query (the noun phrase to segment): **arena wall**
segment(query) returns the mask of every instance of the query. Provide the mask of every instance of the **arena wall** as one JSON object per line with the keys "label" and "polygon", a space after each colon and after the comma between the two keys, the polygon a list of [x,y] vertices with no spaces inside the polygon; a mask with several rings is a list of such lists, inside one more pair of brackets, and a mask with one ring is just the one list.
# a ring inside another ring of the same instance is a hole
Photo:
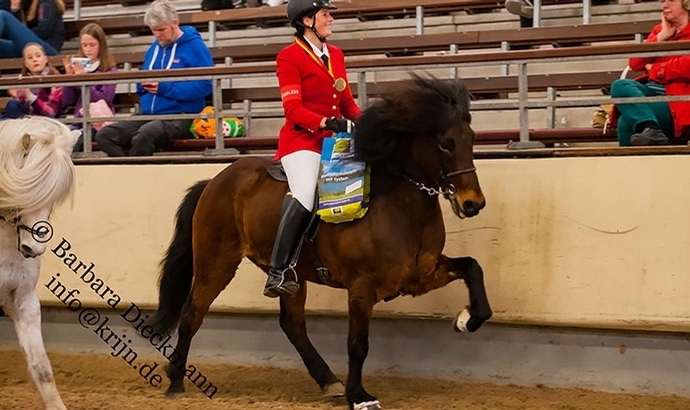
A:
{"label": "arena wall", "polygon": [[[477,160],[476,164],[488,206],[476,218],[460,220],[453,215],[447,203],[442,200],[447,230],[446,254],[453,256],[472,255],[483,266],[488,294],[494,310],[494,322],[650,330],[690,331],[690,254],[689,214],[686,209],[690,196],[690,164],[685,156],[584,157]],[[68,302],[76,297],[84,306],[128,308],[134,303],[141,308],[154,308],[157,303],[157,267],[172,235],[174,213],[187,187],[197,180],[214,176],[225,164],[174,164],[166,165],[77,165],[77,188],[73,204],[58,207],[52,220],[56,232],[44,257],[38,291],[43,305],[62,306],[63,302],[47,288],[56,289],[57,280],[66,287],[61,297]],[[377,305],[376,315],[400,317],[452,317],[468,303],[465,284],[458,282],[419,298],[406,297]],[[219,312],[276,312],[278,303],[261,295],[265,275],[245,260],[237,277],[214,303],[212,310]],[[312,314],[346,315],[345,291],[311,285],[307,306]],[[71,270],[78,261],[93,268],[83,280]],[[72,259],[59,258],[69,241]]]}

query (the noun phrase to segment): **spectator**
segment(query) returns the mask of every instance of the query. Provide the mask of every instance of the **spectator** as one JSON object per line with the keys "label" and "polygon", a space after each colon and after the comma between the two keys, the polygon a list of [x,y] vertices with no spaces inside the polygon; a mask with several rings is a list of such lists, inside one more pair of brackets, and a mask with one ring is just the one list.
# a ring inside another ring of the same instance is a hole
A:
{"label": "spectator", "polygon": [[[89,23],[81,29],[79,37],[80,49],[76,56],[67,56],[62,59],[66,75],[82,74],[93,72],[117,72],[115,62],[109,50],[105,33],[99,25],[94,23]],[[111,113],[114,113],[113,102],[117,85],[113,84],[93,85],[89,87],[90,103],[96,103],[102,100],[109,108]],[[74,106],[74,118],[83,118],[81,86],[68,86],[63,89],[62,102],[64,107]],[[74,152],[83,151],[83,134],[74,146]],[[82,130],[83,123],[73,123],[70,128]],[[96,134],[96,128],[92,125],[92,135]],[[83,62],[87,62],[86,67]]]}
{"label": "spectator", "polygon": [[63,0],[37,0],[25,1],[22,6],[18,0],[0,0],[0,58],[14,58],[21,57],[24,47],[29,43],[36,43],[41,45],[47,55],[58,55],[64,42],[64,27],[62,18],[65,8]]}
{"label": "spectator", "polygon": [[[62,94],[63,90],[62,87],[45,87],[41,88],[26,88],[9,90],[8,92],[12,99],[7,103],[3,118],[20,118],[26,115],[38,115],[56,118],[62,115],[61,106]],[[25,76],[59,75],[59,71],[49,64],[48,57],[40,44],[30,43],[23,50],[24,65],[21,72],[20,77]]]}
{"label": "spectator", "polygon": [[[659,145],[687,143],[690,136],[690,101],[672,101],[668,102],[621,104],[616,105],[614,114],[617,118],[617,132],[620,145]],[[673,56],[634,58],[629,59],[629,65],[633,71],[644,71],[643,75],[635,79],[619,79],[612,84],[610,93],[613,98],[629,97],[678,96],[690,94],[690,54]],[[672,41],[690,40],[690,0],[664,0],[662,4],[661,22],[653,28],[645,42],[650,43]]]}
{"label": "spectator", "polygon": [[267,297],[294,296],[300,288],[290,264],[306,229],[313,209],[318,177],[323,140],[335,132],[351,132],[352,120],[357,120],[361,116],[361,111],[354,99],[348,82],[343,52],[338,48],[327,43],[327,39],[332,33],[331,27],[334,20],[329,11],[337,8],[328,0],[290,0],[287,7],[288,20],[295,29],[295,42],[280,51],[276,59],[276,69],[285,116],[285,123],[280,131],[276,159],[280,160],[286,172],[290,192],[284,199],[279,226],[272,253],[267,281],[263,293]]}
{"label": "spectator", "polygon": [[257,7],[261,6],[261,0],[202,0],[201,5],[202,10],[210,10],[229,9],[238,8]]}
{"label": "spectator", "polygon": [[[505,8],[512,14],[517,15],[523,18],[528,20],[521,19],[521,27],[528,27],[526,24],[530,23],[533,16],[533,3],[529,0],[505,0]],[[533,24],[529,24],[530,28]]]}
{"label": "spectator", "polygon": [[[156,39],[147,51],[142,68],[143,71],[198,67],[213,67],[212,56],[197,30],[189,26],[180,26],[177,12],[173,4],[167,0],[156,0],[148,8],[144,17],[144,22],[151,30]],[[138,156],[152,155],[156,149],[164,146],[176,139],[190,138],[191,119],[173,120],[145,120],[116,122],[103,128],[95,135],[99,148],[111,156],[124,156],[127,149],[131,155]],[[148,81],[136,84],[143,115],[168,114],[197,114],[202,111],[206,104],[205,99],[212,91],[211,80],[196,80],[192,81]]]}

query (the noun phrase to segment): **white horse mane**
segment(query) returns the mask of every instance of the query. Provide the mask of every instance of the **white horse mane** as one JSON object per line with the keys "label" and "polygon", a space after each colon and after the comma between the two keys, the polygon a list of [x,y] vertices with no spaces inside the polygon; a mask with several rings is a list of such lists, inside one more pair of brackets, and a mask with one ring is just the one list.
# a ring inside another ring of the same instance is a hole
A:
{"label": "white horse mane", "polygon": [[75,170],[71,157],[72,148],[78,136],[76,131],[72,131],[64,124],[56,120],[45,117],[28,117],[23,119],[0,121],[0,210],[16,210],[32,212],[49,205],[58,204],[73,196]]}

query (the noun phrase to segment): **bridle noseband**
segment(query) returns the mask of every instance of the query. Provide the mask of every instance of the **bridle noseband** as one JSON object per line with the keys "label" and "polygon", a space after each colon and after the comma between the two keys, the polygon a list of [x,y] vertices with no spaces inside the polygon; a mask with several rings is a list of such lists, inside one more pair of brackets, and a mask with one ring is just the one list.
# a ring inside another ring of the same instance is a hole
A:
{"label": "bridle noseband", "polygon": [[454,195],[457,192],[454,184],[448,181],[448,178],[458,175],[475,172],[477,168],[473,166],[468,168],[458,170],[447,173],[442,170],[441,181],[442,181],[438,188],[427,186],[423,183],[416,181],[409,177],[407,179],[422,191],[426,192],[429,196],[435,196],[441,194],[447,198]]}
{"label": "bridle noseband", "polygon": [[0,220],[15,228],[17,235],[17,247],[18,251],[21,251],[21,245],[20,232],[23,230],[30,233],[35,241],[41,243],[46,243],[52,239],[53,233],[52,225],[48,221],[42,220],[37,221],[34,225],[30,227],[22,223],[21,218],[17,212],[16,216],[11,219],[3,215],[0,215]]}

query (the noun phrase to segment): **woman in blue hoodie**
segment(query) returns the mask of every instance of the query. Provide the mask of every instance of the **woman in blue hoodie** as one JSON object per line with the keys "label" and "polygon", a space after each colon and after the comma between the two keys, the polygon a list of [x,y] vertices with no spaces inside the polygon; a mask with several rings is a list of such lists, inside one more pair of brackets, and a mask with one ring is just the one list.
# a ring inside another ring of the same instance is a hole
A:
{"label": "woman in blue hoodie", "polygon": [[[167,69],[213,67],[213,61],[210,51],[195,28],[188,26],[179,27],[179,19],[175,7],[167,0],[155,0],[145,12],[144,21],[149,27],[156,39],[146,53],[142,70],[163,70]],[[191,119],[181,120],[162,120],[123,121],[114,123],[103,128],[96,134],[98,148],[111,156],[124,156],[128,150],[131,156],[147,156],[176,139],[190,138]],[[202,111],[206,104],[205,99],[212,91],[211,80],[192,80],[190,81],[153,81],[137,84],[137,92],[140,97],[141,113],[145,115],[168,114],[197,114]]]}

